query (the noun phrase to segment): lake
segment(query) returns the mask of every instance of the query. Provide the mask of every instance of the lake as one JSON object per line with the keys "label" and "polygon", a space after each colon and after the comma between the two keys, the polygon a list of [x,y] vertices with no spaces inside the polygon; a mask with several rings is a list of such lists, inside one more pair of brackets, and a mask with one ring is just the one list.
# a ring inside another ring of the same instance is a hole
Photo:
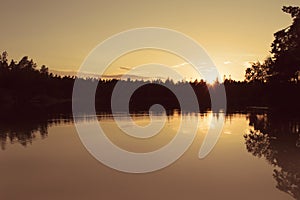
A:
{"label": "lake", "polygon": [[[20,118],[13,120],[2,120],[0,126],[0,138],[1,142],[0,159],[0,198],[4,200],[26,199],[31,200],[44,199],[69,200],[96,199],[190,199],[300,199],[300,117],[281,113],[253,112],[235,113],[224,115],[225,123],[220,138],[210,154],[203,159],[199,159],[199,151],[210,125],[211,120],[218,120],[225,114],[219,113],[191,113],[181,114],[175,111],[168,115],[164,126],[160,133],[148,139],[137,139],[123,133],[114,121],[110,114],[102,114],[97,117],[100,125],[110,140],[119,147],[128,151],[142,153],[156,150],[162,147],[174,137],[182,119],[192,120],[197,117],[200,121],[196,137],[189,149],[175,162],[169,166],[160,170],[149,173],[135,174],[121,172],[110,168],[95,159],[84,147],[78,135],[72,118],[62,115],[34,119]],[[131,117],[137,125],[146,126],[149,122],[149,116],[145,114],[136,114]],[[86,123],[90,118],[83,116],[82,123]],[[161,116],[157,115],[154,120],[159,121]],[[126,123],[128,116],[121,119]]]}

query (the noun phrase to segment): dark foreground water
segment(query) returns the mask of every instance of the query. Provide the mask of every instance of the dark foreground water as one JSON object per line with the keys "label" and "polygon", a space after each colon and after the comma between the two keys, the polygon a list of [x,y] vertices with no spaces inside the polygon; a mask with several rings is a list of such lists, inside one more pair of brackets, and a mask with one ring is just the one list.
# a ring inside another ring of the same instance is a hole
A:
{"label": "dark foreground water", "polygon": [[[0,199],[7,200],[25,199],[32,200],[53,200],[112,199],[152,199],[172,199],[264,199],[300,199],[300,118],[283,114],[252,113],[243,114],[232,114],[225,117],[226,122],[219,140],[212,152],[205,159],[199,159],[198,154],[201,145],[212,120],[218,120],[222,114],[205,113],[201,114],[187,114],[182,118],[200,116],[200,125],[194,143],[180,159],[168,167],[161,170],[145,174],[127,174],[109,168],[99,162],[90,155],[81,142],[71,119],[63,117],[56,117],[48,119],[29,120],[24,118],[13,121],[9,120],[2,120],[0,126],[0,138],[1,142],[0,159]],[[100,124],[110,139],[121,148],[135,152],[146,152],[155,150],[163,146],[175,136],[182,115],[175,113],[169,116],[161,133],[148,140],[138,140],[122,133],[110,115],[102,115],[98,117]],[[147,125],[149,119],[147,115],[134,115],[134,121],[140,125]],[[87,119],[82,118],[82,124]],[[158,115],[155,120],[160,120]],[[124,121],[128,120],[125,116]]]}

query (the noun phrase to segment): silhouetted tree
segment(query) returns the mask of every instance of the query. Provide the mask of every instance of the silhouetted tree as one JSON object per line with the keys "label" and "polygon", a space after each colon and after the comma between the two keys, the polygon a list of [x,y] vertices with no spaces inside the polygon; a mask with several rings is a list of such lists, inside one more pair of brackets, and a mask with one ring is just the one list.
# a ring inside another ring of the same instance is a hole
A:
{"label": "silhouetted tree", "polygon": [[279,31],[274,34],[275,38],[272,44],[272,48],[271,52],[274,58],[274,63],[273,74],[275,78],[283,81],[289,81],[299,77],[295,77],[298,70],[300,70],[300,7],[294,7],[290,6],[288,7],[283,7],[283,12],[290,14],[293,20],[292,25]]}
{"label": "silhouetted tree", "polygon": [[48,75],[49,71],[49,69],[44,65],[42,65],[40,71],[41,74]]}
{"label": "silhouetted tree", "polygon": [[275,38],[271,46],[271,50],[272,56],[267,59],[262,63],[258,62],[253,64],[250,68],[246,69],[245,80],[249,82],[254,81],[258,81],[265,82],[269,81],[274,82],[296,82],[298,79],[298,73],[300,70],[300,7],[295,7],[290,6],[288,7],[283,7],[282,11],[291,15],[293,21],[292,25],[277,32],[274,35]]}
{"label": "silhouetted tree", "polygon": [[268,77],[272,76],[271,75],[271,69],[273,65],[274,62],[271,57],[269,57],[262,63],[258,61],[252,64],[251,68],[247,68],[246,71],[245,76],[245,80],[248,82],[260,82],[264,83],[268,81]]}

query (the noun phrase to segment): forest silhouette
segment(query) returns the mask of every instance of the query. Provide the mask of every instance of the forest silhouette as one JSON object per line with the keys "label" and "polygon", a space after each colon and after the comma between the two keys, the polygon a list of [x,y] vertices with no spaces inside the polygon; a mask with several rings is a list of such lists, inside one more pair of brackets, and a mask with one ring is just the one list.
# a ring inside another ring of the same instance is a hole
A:
{"label": "forest silhouette", "polygon": [[31,110],[40,111],[45,113],[66,111],[71,112],[72,104],[72,91],[75,80],[79,80],[88,83],[98,81],[98,86],[95,97],[96,101],[96,110],[103,111],[111,111],[111,96],[116,83],[128,85],[137,85],[146,84],[135,91],[131,98],[130,107],[131,111],[140,111],[147,110],[154,104],[161,104],[168,110],[181,108],[176,97],[167,87],[171,85],[173,87],[183,87],[188,84],[193,88],[198,99],[200,110],[210,109],[211,105],[209,92],[217,92],[225,85],[227,100],[227,107],[230,109],[244,109],[248,107],[266,107],[274,109],[289,108],[294,110],[299,108],[300,94],[300,7],[283,7],[283,11],[291,16],[293,22],[290,26],[273,34],[275,38],[271,46],[271,55],[263,62],[254,62],[251,67],[245,71],[245,81],[238,81],[226,79],[221,82],[217,81],[213,84],[209,84],[202,80],[174,82],[173,80],[126,80],[108,79],[68,76],[62,76],[49,73],[49,69],[45,66],[38,67],[34,61],[25,56],[21,60],[17,62],[13,60],[8,61],[8,53],[4,51],[0,57],[0,107],[3,113],[10,113],[14,110],[22,111]]}

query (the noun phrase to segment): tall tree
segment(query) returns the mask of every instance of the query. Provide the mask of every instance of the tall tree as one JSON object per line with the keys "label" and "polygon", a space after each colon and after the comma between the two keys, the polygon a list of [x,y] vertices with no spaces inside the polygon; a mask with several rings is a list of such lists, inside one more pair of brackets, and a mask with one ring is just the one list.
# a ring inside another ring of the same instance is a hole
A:
{"label": "tall tree", "polygon": [[273,55],[274,61],[274,65],[272,71],[274,78],[278,79],[282,81],[289,81],[296,78],[297,72],[300,71],[300,7],[295,7],[290,6],[288,7],[283,7],[283,12],[290,14],[293,20],[292,25],[277,32],[274,35],[275,38],[271,46],[271,52]]}
{"label": "tall tree", "polygon": [[273,81],[288,82],[297,80],[300,69],[300,7],[294,7],[290,6],[288,7],[283,7],[283,12],[291,15],[293,21],[292,25],[277,32],[274,35],[275,38],[271,46],[271,50],[272,56],[265,60],[264,63],[254,63],[251,67],[246,70],[245,77],[246,81],[250,82],[253,81],[264,81],[262,82]]}

